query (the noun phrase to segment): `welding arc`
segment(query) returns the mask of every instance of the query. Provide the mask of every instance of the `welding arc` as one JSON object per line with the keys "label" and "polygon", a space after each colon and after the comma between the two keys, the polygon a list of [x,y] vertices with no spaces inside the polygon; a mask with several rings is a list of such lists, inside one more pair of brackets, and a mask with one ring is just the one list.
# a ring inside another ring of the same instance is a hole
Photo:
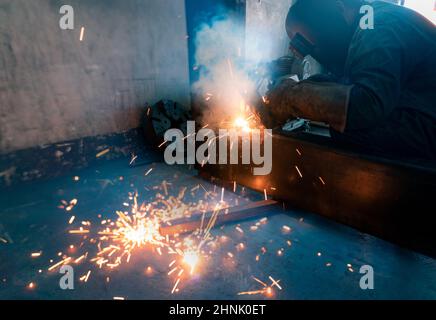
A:
{"label": "welding arc", "polygon": [[209,221],[215,214],[215,220],[214,227],[229,223],[245,220],[260,216],[270,215],[279,212],[276,210],[270,210],[277,205],[277,202],[273,200],[264,200],[237,207],[221,209],[221,211],[217,216],[215,211],[211,211],[204,214],[197,214],[187,218],[180,218],[171,220],[160,228],[160,234],[164,236],[168,235],[181,234],[195,231],[201,226],[202,220]]}

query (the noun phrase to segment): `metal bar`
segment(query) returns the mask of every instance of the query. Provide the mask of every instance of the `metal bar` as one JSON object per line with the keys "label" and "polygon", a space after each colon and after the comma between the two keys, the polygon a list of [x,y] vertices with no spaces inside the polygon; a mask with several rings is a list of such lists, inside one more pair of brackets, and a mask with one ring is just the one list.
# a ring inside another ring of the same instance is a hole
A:
{"label": "metal bar", "polygon": [[[215,222],[214,227],[216,227],[227,223],[231,223],[248,219],[260,216],[270,215],[279,212],[270,209],[278,204],[273,200],[264,200],[241,206],[220,209]],[[164,236],[166,235],[181,234],[194,231],[200,227],[202,220],[205,227],[216,212],[211,211],[204,214],[197,214],[187,218],[182,218],[171,220],[165,225],[160,227],[160,233]]]}

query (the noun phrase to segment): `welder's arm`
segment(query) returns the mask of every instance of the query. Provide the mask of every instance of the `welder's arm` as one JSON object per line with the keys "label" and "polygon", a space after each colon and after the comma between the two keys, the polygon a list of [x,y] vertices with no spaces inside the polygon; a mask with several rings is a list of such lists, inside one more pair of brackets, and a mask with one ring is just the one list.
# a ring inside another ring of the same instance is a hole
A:
{"label": "welder's arm", "polygon": [[345,130],[350,93],[352,86],[343,85],[331,82],[322,82],[304,81],[299,83],[283,82],[268,95],[269,102],[265,107],[266,111],[261,115],[267,124],[283,124],[289,119],[296,117],[327,123],[335,130],[341,132]]}
{"label": "welder's arm", "polygon": [[403,81],[403,70],[416,68],[416,60],[411,52],[414,46],[413,37],[408,28],[408,24],[397,25],[380,21],[376,29],[362,31],[357,34],[349,50],[349,57],[348,62],[349,72],[348,81],[354,86],[344,86],[339,84],[324,82],[318,83],[304,82],[297,84],[284,84],[271,93],[271,102],[264,114],[266,119],[271,122],[283,124],[287,119],[293,116],[305,118],[316,121],[323,121],[329,123],[334,130],[341,132],[359,130],[368,130],[382,122],[390,115],[398,104]]}

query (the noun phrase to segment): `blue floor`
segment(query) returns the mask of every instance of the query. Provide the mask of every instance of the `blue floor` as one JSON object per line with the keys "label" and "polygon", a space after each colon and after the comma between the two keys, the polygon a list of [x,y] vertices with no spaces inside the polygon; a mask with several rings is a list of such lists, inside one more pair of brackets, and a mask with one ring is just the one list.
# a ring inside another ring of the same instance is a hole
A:
{"label": "blue floor", "polygon": [[[168,274],[173,257],[167,254],[159,255],[149,247],[133,251],[130,261],[113,270],[106,268],[100,269],[88,258],[74,266],[75,278],[75,290],[61,290],[59,286],[60,275],[57,269],[48,272],[49,267],[61,259],[58,254],[78,257],[85,249],[79,236],[67,232],[73,227],[67,223],[73,214],[76,218],[74,224],[78,228],[80,221],[91,221],[93,225],[102,219],[116,219],[116,210],[125,210],[123,203],[128,202],[129,192],[138,191],[138,201],[145,202],[154,200],[159,185],[165,180],[171,183],[168,193],[177,195],[182,187],[193,188],[201,184],[195,193],[186,195],[186,202],[193,201],[205,190],[218,193],[212,202],[220,200],[222,190],[194,176],[196,172],[178,167],[169,167],[162,164],[152,164],[131,168],[127,160],[115,160],[96,167],[51,180],[23,185],[1,191],[0,200],[0,265],[0,299],[111,299],[118,297],[129,299],[436,299],[436,261],[432,259],[311,214],[277,208],[269,214],[267,223],[259,223],[260,218],[212,230],[217,245],[200,260],[197,272],[191,276],[185,276],[173,293],[175,276]],[[233,205],[263,199],[263,195],[251,193],[238,185],[238,195],[226,191],[224,195],[226,201]],[[358,271],[362,265],[371,265],[374,270],[374,290],[362,290],[359,285],[361,275]],[[270,276],[282,287],[274,286],[271,294],[238,295],[238,293],[259,290],[264,287],[252,277],[271,285]],[[77,205],[69,212],[58,207],[62,200],[78,199]],[[78,280],[90,271],[87,282]],[[30,257],[35,252],[42,253],[39,257]],[[74,244],[74,251],[67,249]],[[289,233],[283,225],[292,229]],[[148,176],[144,174],[153,167]],[[258,229],[252,228],[258,223]]]}

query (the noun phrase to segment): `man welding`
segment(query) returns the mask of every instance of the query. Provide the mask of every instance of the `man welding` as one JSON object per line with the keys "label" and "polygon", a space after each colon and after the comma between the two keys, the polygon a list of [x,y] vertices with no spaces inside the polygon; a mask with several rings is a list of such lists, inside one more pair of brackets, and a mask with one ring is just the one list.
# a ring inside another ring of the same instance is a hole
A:
{"label": "man welding", "polygon": [[374,29],[364,29],[360,27],[360,7],[366,3],[361,0],[297,0],[291,7],[286,20],[286,29],[291,41],[291,50],[300,57],[311,56],[319,62],[329,71],[329,75],[315,76],[299,83],[289,80],[283,81],[268,94],[269,103],[261,108],[260,113],[265,125],[271,127],[284,123],[289,119],[297,117],[330,124],[332,139],[337,143],[356,147],[361,150],[405,158],[419,158],[436,160],[436,28],[432,23],[417,13],[406,8],[385,2],[371,2],[374,13]]}

